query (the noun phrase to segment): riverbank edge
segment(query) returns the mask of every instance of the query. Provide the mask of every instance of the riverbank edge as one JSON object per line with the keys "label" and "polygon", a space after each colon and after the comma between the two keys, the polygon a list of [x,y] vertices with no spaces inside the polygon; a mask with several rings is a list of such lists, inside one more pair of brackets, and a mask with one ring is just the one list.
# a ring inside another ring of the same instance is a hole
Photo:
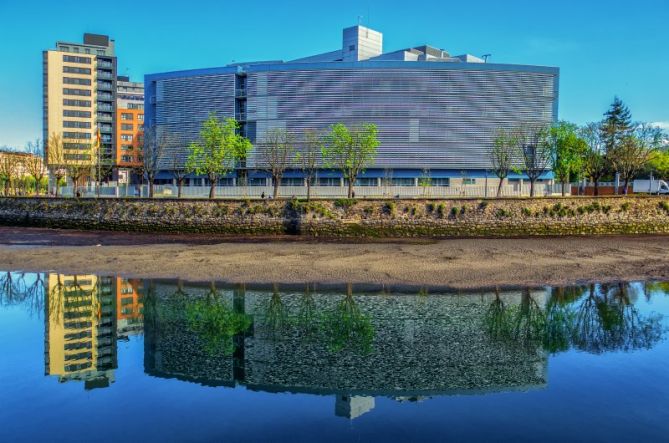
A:
{"label": "riverbank edge", "polygon": [[511,199],[387,200],[316,200],[309,202],[297,200],[252,201],[247,200],[78,199],[30,198],[12,197],[0,199],[0,225],[15,226],[132,232],[216,234],[226,236],[303,236],[317,238],[504,238],[510,237],[669,234],[669,198],[656,196],[634,197],[620,196],[616,197],[587,197],[571,198],[555,197]]}

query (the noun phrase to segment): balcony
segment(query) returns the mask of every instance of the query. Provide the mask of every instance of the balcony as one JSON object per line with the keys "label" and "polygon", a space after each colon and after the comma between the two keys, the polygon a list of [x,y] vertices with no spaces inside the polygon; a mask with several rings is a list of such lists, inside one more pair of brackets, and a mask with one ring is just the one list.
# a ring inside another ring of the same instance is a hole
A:
{"label": "balcony", "polygon": [[237,88],[235,92],[235,96],[239,98],[245,97],[247,96],[247,92],[246,88]]}
{"label": "balcony", "polygon": [[97,116],[97,121],[100,122],[111,122],[112,120],[112,116],[108,114],[104,114],[98,113]]}
{"label": "balcony", "polygon": [[111,105],[105,104],[98,104],[97,109],[100,111],[109,111],[109,112],[113,111],[113,107]]}
{"label": "balcony", "polygon": [[105,79],[109,80],[113,79],[113,76],[111,74],[111,73],[103,71],[97,71],[97,78],[100,79]]}
{"label": "balcony", "polygon": [[111,91],[112,89],[112,83],[110,82],[104,82],[98,81],[97,84],[97,89],[100,90],[106,90]]}
{"label": "balcony", "polygon": [[97,98],[99,100],[104,100],[109,101],[113,100],[113,98],[112,94],[106,93],[98,93]]}
{"label": "balcony", "polygon": [[109,69],[113,68],[113,66],[111,62],[103,61],[98,60],[97,66],[103,68],[109,68]]}
{"label": "balcony", "polygon": [[99,128],[101,132],[112,132],[112,126],[110,125],[100,125]]}

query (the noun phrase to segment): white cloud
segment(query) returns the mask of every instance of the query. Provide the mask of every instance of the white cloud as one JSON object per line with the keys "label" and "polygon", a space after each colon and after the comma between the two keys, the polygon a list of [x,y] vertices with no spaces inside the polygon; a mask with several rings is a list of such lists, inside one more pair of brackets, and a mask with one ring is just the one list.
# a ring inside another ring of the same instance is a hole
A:
{"label": "white cloud", "polygon": [[663,121],[665,122],[660,121],[662,122],[654,122],[650,123],[651,125],[656,126],[666,131],[669,131],[669,121]]}

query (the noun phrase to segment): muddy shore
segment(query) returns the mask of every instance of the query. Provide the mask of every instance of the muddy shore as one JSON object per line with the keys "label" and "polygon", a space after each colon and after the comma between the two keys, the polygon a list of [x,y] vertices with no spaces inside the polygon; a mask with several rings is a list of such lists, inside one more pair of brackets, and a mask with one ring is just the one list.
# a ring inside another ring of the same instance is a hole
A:
{"label": "muddy shore", "polygon": [[234,283],[341,283],[444,286],[459,289],[501,286],[567,285],[594,281],[669,280],[669,236],[501,239],[463,239],[413,242],[409,241],[373,243],[353,242],[347,243],[281,239],[235,239],[206,236],[157,235],[67,231],[20,228],[0,228],[0,269],[73,273],[117,274],[130,277],[175,278],[201,281],[214,279]]}

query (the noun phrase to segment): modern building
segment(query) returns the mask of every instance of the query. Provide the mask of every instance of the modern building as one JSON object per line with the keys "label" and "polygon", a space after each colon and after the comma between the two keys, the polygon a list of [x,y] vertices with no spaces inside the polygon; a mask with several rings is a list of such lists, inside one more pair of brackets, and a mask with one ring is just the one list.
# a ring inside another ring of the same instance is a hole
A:
{"label": "modern building", "polygon": [[[54,133],[62,138],[62,155],[47,155],[48,163],[68,161],[95,162],[99,161],[112,165],[115,153],[115,138],[116,78],[117,64],[114,41],[107,36],[94,34],[84,34],[83,43],[57,42],[55,49],[43,51],[43,138],[46,142]],[[98,130],[100,135],[100,152],[92,147],[96,145]]]}
{"label": "modern building", "polygon": [[129,183],[134,181],[143,162],[142,147],[142,141],[144,122],[144,87],[142,82],[131,82],[128,76],[118,76],[116,94],[116,142],[115,163],[117,170],[119,183]]}
{"label": "modern building", "polygon": [[[490,155],[497,129],[510,129],[529,124],[551,124],[557,120],[558,108],[559,69],[552,67],[487,63],[481,58],[466,54],[453,56],[443,49],[425,45],[383,52],[383,34],[362,26],[354,26],[343,30],[342,47],[334,51],[290,61],[265,61],[233,64],[222,67],[145,75],[145,107],[147,124],[176,141],[164,153],[159,179],[171,179],[169,172],[175,156],[185,162],[188,142],[198,139],[202,122],[213,112],[222,118],[234,118],[240,123],[241,131],[255,146],[246,164],[251,184],[266,185],[268,174],[259,171],[263,165],[259,154],[269,129],[283,128],[299,140],[306,130],[325,131],[330,125],[340,122],[350,125],[373,123],[377,125],[381,144],[375,162],[358,180],[357,186],[375,186],[388,183],[398,186],[417,186],[421,177],[429,176],[431,186],[444,186],[477,184],[492,176]],[[317,186],[344,186],[340,172],[324,169],[318,175]],[[303,173],[297,169],[285,173],[282,185],[299,185],[304,183]],[[191,184],[206,184],[205,178],[191,176]],[[221,180],[222,185],[234,183],[235,174]],[[523,180],[523,174],[514,174],[511,180]]]}

